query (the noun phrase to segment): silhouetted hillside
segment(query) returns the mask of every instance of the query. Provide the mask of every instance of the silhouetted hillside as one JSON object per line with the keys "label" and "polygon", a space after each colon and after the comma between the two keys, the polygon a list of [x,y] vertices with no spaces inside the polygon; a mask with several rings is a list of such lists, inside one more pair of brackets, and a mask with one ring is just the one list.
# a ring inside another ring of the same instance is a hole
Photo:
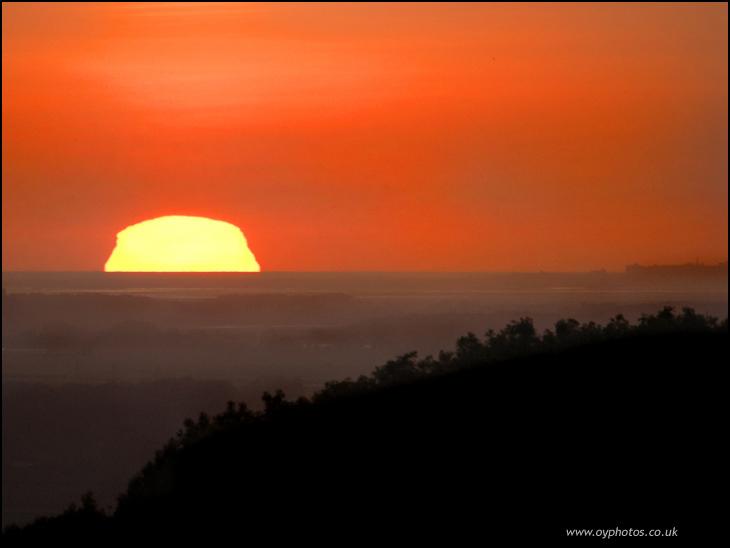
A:
{"label": "silhouetted hillside", "polygon": [[[38,522],[25,529],[25,537],[47,534],[56,539],[84,522],[83,530],[102,539],[188,538],[196,534],[234,536],[242,542],[300,540],[347,543],[367,538],[403,542],[446,540],[451,543],[495,539],[563,539],[567,528],[673,529],[684,539],[714,534],[721,524],[722,507],[716,506],[725,410],[720,376],[727,363],[727,327],[661,330],[682,321],[667,308],[655,316],[645,316],[641,325],[613,338],[590,337],[581,344],[538,348],[464,366],[468,349],[486,351],[503,335],[516,335],[512,345],[543,345],[552,338],[531,333],[526,318],[480,340],[472,335],[461,340],[455,353],[430,362],[461,364],[452,371],[419,374],[377,386],[378,370],[367,380],[350,381],[346,395],[333,383],[312,400],[287,403],[282,394],[265,395],[266,411],[260,414],[232,404],[221,415],[191,420],[132,481],[112,518],[99,517],[91,498],[62,518]],[[381,374],[421,364],[414,356],[404,356],[379,369]],[[575,336],[591,327],[574,326],[561,334]],[[594,334],[607,330],[595,325]]]}

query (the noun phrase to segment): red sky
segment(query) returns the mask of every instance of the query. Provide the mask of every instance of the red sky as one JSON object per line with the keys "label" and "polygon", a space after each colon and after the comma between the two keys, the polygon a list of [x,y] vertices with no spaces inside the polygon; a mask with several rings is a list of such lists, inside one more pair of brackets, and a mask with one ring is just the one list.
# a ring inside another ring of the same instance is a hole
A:
{"label": "red sky", "polygon": [[197,215],[227,221],[241,228],[264,271],[391,270],[513,271],[622,270],[624,265],[728,260],[728,4],[316,4],[116,3],[40,4],[2,3],[2,270],[101,270],[115,243],[116,233],[132,224],[163,215]]}

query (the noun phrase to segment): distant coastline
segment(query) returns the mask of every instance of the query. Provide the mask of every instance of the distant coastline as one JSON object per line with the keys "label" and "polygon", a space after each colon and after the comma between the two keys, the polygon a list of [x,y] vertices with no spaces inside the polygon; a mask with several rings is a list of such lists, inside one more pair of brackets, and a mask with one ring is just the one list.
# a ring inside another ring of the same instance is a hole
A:
{"label": "distant coastline", "polygon": [[646,266],[635,264],[626,266],[625,272],[628,276],[637,277],[651,276],[652,277],[728,277],[728,261],[715,265],[705,265],[699,262],[693,263],[687,263],[679,265],[656,265]]}

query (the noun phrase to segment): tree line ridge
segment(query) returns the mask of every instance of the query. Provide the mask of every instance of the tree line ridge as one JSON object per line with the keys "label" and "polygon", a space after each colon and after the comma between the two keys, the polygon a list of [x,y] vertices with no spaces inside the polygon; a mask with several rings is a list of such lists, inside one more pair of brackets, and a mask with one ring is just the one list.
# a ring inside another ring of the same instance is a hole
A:
{"label": "tree line ridge", "polygon": [[113,523],[132,523],[127,520],[151,501],[164,499],[177,488],[168,484],[170,471],[176,469],[201,447],[219,442],[217,436],[222,433],[253,432],[290,420],[297,424],[306,413],[327,413],[328,406],[334,410],[339,402],[356,400],[421,382],[441,379],[465,371],[482,369],[497,364],[506,369],[519,360],[542,356],[562,356],[571,349],[596,347],[605,348],[615,342],[659,338],[667,340],[675,335],[728,335],[728,321],[697,313],[694,309],[666,306],[654,314],[643,314],[634,325],[620,313],[603,326],[593,322],[581,323],[574,319],[559,320],[553,328],[538,333],[531,318],[525,317],[512,321],[499,331],[489,330],[482,337],[469,333],[457,339],[454,350],[422,358],[415,352],[403,354],[378,367],[369,375],[328,382],[310,398],[301,397],[294,401],[288,401],[283,391],[263,392],[264,410],[253,412],[245,402],[228,402],[224,411],[213,416],[202,412],[196,419],[186,418],[181,428],[131,480],[126,491],[119,496],[117,509],[111,514],[97,507],[92,492],[83,495],[81,506],[71,505],[65,513],[55,518],[40,518],[24,528],[13,526],[6,528],[3,535],[6,539],[49,535],[82,526],[88,535],[106,535]]}

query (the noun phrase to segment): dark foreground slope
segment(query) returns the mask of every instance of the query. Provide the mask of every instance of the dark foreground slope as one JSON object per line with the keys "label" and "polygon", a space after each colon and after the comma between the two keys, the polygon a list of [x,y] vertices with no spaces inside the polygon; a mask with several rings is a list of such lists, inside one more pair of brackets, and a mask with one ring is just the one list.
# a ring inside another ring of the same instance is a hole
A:
{"label": "dark foreground slope", "polygon": [[724,388],[718,383],[728,358],[726,335],[715,333],[633,337],[487,365],[358,396],[270,409],[266,419],[221,429],[159,459],[132,483],[113,517],[104,519],[91,511],[86,522],[81,512],[51,521],[35,530],[57,540],[65,534],[98,536],[105,540],[145,538],[150,535],[167,539],[232,535],[241,542],[264,540],[278,544],[285,540],[349,543],[368,538],[382,541],[523,539],[563,540],[568,528],[594,529],[673,530],[684,540],[714,535],[723,521],[714,497],[723,491],[719,475],[725,425]]}

